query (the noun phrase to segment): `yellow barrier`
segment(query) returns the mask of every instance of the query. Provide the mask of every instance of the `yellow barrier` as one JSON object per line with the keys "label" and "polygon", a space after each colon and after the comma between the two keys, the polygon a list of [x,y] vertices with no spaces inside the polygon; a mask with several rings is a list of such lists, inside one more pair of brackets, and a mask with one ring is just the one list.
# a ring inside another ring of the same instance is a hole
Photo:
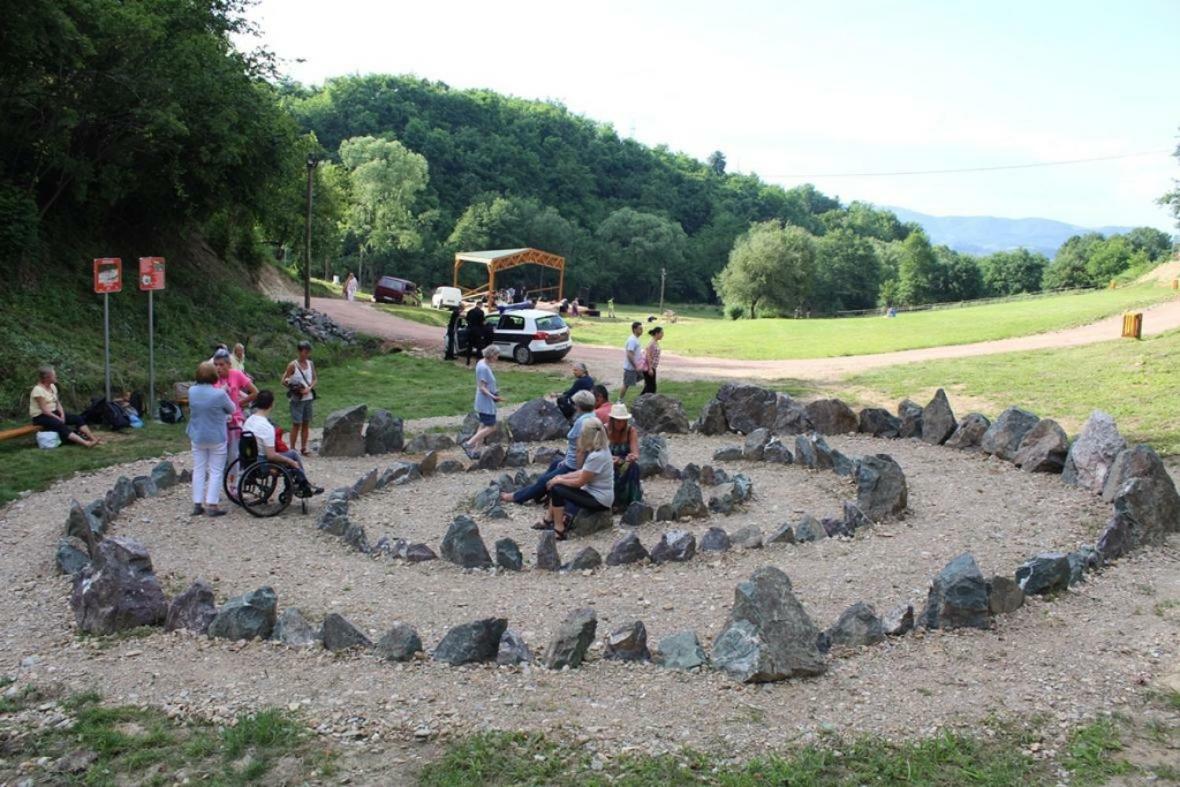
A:
{"label": "yellow barrier", "polygon": [[1141,339],[1142,329],[1142,313],[1128,313],[1124,314],[1122,337],[1126,338]]}

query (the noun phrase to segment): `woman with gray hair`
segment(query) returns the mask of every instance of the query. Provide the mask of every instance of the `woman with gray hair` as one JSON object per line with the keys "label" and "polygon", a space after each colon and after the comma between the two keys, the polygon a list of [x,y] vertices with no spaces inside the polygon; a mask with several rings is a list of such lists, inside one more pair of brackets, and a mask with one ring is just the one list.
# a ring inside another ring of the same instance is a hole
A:
{"label": "woman with gray hair", "polygon": [[484,440],[495,431],[497,422],[496,413],[496,404],[502,401],[491,365],[499,358],[500,350],[496,345],[490,344],[482,350],[482,358],[475,366],[476,384],[474,407],[480,426],[468,441],[462,444],[462,448],[470,458],[476,458]]}
{"label": "woman with gray hair", "polygon": [[312,344],[304,339],[297,344],[298,357],[288,364],[281,381],[287,390],[292,421],[290,449],[295,449],[297,440],[303,443],[299,453],[304,456],[310,456],[308,448],[310,425],[313,415],[313,407],[316,396],[314,389],[318,381],[314,365],[311,359]]}

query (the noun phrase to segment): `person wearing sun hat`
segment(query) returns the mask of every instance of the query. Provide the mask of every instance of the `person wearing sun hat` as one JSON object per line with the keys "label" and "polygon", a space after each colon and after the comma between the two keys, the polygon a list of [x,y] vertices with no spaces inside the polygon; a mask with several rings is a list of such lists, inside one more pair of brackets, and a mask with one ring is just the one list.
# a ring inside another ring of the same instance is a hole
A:
{"label": "person wearing sun hat", "polygon": [[639,457],[639,438],[638,431],[632,423],[632,417],[625,404],[620,402],[613,405],[610,410],[606,428],[609,450],[612,456],[614,467],[614,507],[616,511],[623,511],[633,502],[642,500],[642,491],[638,461]]}

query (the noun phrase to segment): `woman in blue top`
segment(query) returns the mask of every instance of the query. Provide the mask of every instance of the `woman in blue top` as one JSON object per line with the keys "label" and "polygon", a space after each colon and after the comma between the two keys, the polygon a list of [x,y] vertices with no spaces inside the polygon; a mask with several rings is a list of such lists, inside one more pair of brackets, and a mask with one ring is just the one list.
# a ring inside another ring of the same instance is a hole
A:
{"label": "woman in blue top", "polygon": [[187,433],[190,438],[193,457],[192,485],[193,503],[192,516],[204,514],[213,517],[221,516],[228,512],[219,508],[220,492],[227,455],[227,418],[235,413],[235,408],[225,390],[212,386],[219,379],[214,363],[204,362],[197,367],[196,384],[188,390],[190,415]]}
{"label": "woman in blue top", "polygon": [[496,404],[502,400],[498,390],[498,385],[491,364],[500,356],[500,351],[496,345],[490,344],[482,350],[482,358],[476,365],[476,389],[474,401],[474,407],[480,426],[468,441],[461,445],[470,458],[475,458],[483,442],[496,428]]}

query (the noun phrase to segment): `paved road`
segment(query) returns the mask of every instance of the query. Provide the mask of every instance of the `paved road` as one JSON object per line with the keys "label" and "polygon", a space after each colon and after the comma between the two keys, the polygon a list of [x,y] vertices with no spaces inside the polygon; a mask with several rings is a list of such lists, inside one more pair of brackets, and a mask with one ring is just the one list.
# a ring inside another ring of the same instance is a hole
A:
{"label": "paved road", "polygon": [[[968,357],[1018,351],[1078,346],[1119,338],[1123,316],[1116,315],[1088,325],[1047,333],[1001,340],[866,355],[831,358],[764,361],[747,361],[708,357],[690,357],[663,353],[660,371],[664,377],[674,379],[794,379],[828,381],[873,368],[939,359]],[[312,306],[346,327],[382,338],[442,352],[443,330],[394,316],[367,303],[328,298],[312,298]],[[1153,335],[1180,328],[1180,298],[1144,309],[1144,335]],[[569,359],[584,361],[593,368],[621,366],[622,349],[577,345]]]}

